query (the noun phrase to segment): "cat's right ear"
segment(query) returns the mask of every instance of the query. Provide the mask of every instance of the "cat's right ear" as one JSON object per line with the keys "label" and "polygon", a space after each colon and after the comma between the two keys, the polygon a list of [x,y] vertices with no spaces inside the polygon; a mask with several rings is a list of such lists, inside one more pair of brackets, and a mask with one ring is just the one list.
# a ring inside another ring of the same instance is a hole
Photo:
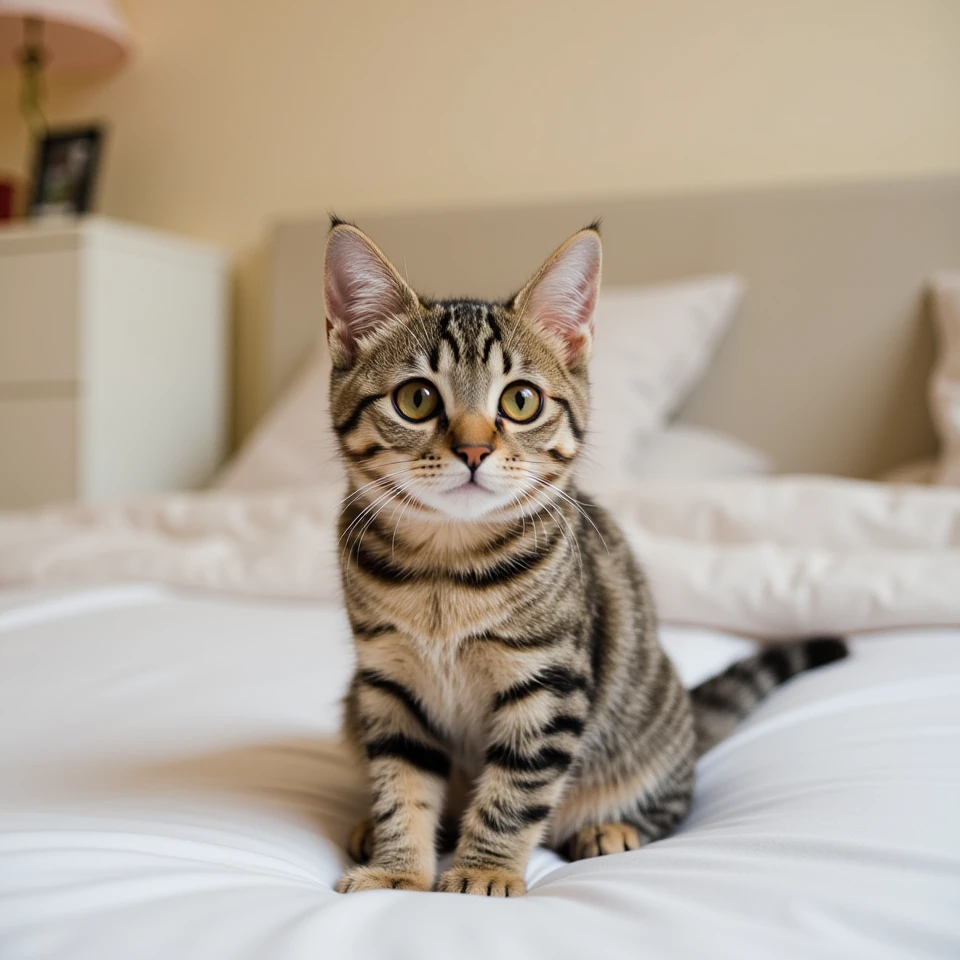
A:
{"label": "cat's right ear", "polygon": [[379,249],[362,231],[349,224],[336,222],[329,233],[324,258],[324,292],[327,335],[333,366],[345,369],[353,364],[364,339],[372,337],[392,323],[403,322],[403,316],[416,307],[417,297]]}

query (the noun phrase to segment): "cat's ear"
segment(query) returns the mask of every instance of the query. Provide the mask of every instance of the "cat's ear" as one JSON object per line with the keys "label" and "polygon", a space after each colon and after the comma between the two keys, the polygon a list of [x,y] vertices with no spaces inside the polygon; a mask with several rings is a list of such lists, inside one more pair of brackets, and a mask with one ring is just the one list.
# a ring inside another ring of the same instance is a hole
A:
{"label": "cat's ear", "polygon": [[598,226],[592,225],[575,234],[556,250],[522,291],[515,301],[525,322],[531,323],[557,342],[566,363],[573,368],[585,365],[592,354],[594,317],[600,288],[602,249]]}
{"label": "cat's ear", "polygon": [[327,336],[333,365],[340,368],[349,367],[355,360],[362,340],[380,331],[392,323],[401,322],[404,315],[416,307],[417,297],[380,250],[362,231],[349,224],[335,221],[329,234],[324,257],[324,291]]}

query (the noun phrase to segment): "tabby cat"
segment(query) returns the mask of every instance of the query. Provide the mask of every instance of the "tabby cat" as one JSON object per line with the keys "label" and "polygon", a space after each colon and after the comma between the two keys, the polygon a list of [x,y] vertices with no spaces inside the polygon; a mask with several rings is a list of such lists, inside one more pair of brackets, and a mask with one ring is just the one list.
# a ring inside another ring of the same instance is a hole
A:
{"label": "tabby cat", "polygon": [[576,489],[575,470],[587,429],[589,362],[601,271],[601,240],[595,224],[564,242],[517,295],[504,302],[423,299],[413,291],[369,238],[352,225],[334,219],[325,254],[325,306],[332,363],[331,408],[350,485],[340,525],[342,579],[358,664],[346,699],[345,732],[365,760],[372,792],[372,815],[354,830],[350,851],[359,864],[343,875],[337,890],[433,889],[445,802],[457,793],[465,799],[452,866],[437,882],[438,890],[494,896],[520,896],[530,850],[541,840],[577,859],[632,850],[663,836],[683,818],[690,806],[696,757],[721,738],[771,689],[803,670],[841,658],[846,646],[828,637],[769,648],[688,693],[658,643],[654,609],[646,579],[612,518]]}

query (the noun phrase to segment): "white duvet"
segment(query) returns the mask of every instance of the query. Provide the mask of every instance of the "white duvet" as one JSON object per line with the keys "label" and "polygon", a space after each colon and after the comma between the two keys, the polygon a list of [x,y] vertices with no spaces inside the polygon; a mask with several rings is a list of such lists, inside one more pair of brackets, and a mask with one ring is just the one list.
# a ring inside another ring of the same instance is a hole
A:
{"label": "white duvet", "polygon": [[337,602],[331,501],[310,490],[256,497],[182,497],[123,507],[63,509],[0,519],[0,959],[385,957],[443,958],[720,957],[957,957],[960,947],[960,493],[821,480],[773,480],[648,489],[611,502],[653,575],[670,651],[691,683],[744,652],[746,635],[769,636],[834,628],[857,632],[851,659],[799,678],[772,696],[738,732],[701,760],[696,806],[678,835],[636,852],[569,865],[540,850],[530,865],[528,896],[514,901],[386,891],[339,897],[331,890],[344,864],[344,833],[363,808],[363,786],[337,743],[338,703],[352,664],[346,625]]}

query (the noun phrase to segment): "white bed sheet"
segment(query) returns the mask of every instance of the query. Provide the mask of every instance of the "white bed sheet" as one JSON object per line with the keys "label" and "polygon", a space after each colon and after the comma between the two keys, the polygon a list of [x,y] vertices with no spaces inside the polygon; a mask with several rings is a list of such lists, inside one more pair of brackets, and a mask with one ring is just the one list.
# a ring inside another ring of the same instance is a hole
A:
{"label": "white bed sheet", "polygon": [[[678,835],[634,853],[568,865],[540,850],[529,867],[530,892],[518,901],[387,891],[340,897],[330,889],[344,866],[341,842],[363,805],[363,787],[336,741],[339,701],[352,663],[344,616],[335,605],[200,598],[148,585],[0,595],[0,953],[3,960],[318,958],[668,958],[958,957],[960,946],[960,628],[898,630],[857,639],[851,660],[800,678],[773,696],[731,739],[701,760],[695,809]],[[709,630],[668,629],[664,637],[690,683],[743,652],[744,642]]]}

